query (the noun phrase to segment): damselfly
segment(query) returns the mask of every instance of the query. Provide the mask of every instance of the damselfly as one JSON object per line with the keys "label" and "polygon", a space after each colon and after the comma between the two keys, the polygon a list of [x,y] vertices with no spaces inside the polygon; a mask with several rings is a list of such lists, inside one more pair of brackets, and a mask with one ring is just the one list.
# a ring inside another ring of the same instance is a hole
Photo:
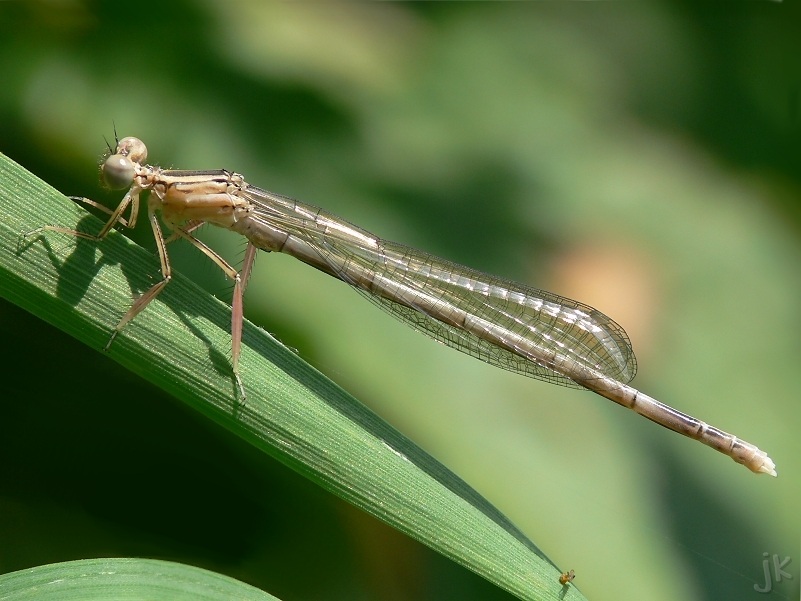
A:
{"label": "damselfly", "polygon": [[[246,396],[238,368],[242,334],[243,294],[257,249],[286,253],[351,285],[377,305],[414,328],[450,346],[486,362],[520,374],[563,385],[587,389],[628,408],[669,429],[699,441],[723,453],[757,473],[776,475],[775,466],[767,454],[753,445],[649,397],[628,385],[637,369],[631,344],[623,328],[598,310],[579,302],[483,273],[380,238],[321,209],[247,184],[242,175],[224,170],[199,171],[167,170],[146,164],[147,150],[142,140],[126,136],[101,166],[105,182],[114,189],[130,188],[114,212],[89,199],[78,199],[111,214],[104,227],[95,235],[50,225],[34,231],[51,230],[100,241],[118,224],[132,228],[137,220],[141,192],[149,192],[147,207],[161,265],[162,279],[136,300],[117,325],[106,347],[110,346],[116,335],[162,291],[172,277],[166,243],[184,238],[211,259],[234,283],[232,307],[232,366],[240,396]],[[192,233],[205,222],[235,231],[248,239],[242,270],[238,271]],[[165,239],[157,214],[172,233]],[[130,206],[128,218],[122,216]]]}

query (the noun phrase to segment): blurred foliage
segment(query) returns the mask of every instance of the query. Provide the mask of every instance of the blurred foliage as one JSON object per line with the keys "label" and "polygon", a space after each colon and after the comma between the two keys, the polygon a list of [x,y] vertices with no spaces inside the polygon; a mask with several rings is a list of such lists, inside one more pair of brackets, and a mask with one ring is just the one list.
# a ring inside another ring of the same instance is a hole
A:
{"label": "blurred foliage", "polygon": [[[284,257],[262,258],[246,298],[248,314],[467,480],[504,512],[558,564],[576,569],[576,583],[589,599],[757,599],[765,555],[789,556],[793,580],[775,584],[779,596],[798,598],[800,409],[793,375],[799,361],[799,212],[801,75],[798,6],[775,2],[625,3],[293,3],[205,0],[131,4],[55,0],[0,3],[0,150],[61,190],[113,204],[120,196],[100,189],[92,163],[116,130],[145,139],[153,162],[176,168],[235,168],[256,185],[316,203],[380,234],[485,270],[522,280],[595,305],[628,328],[640,361],[639,388],[759,445],[778,462],[778,480],[755,477],[726,459],[578,391],[552,387],[494,370],[406,331],[343,286]],[[77,558],[117,555],[163,558],[204,567],[251,583],[283,599],[510,598],[506,594],[323,492],[133,377],[105,358],[5,303],[0,305],[4,398],[0,429],[0,572]],[[177,269],[228,299],[225,280],[190,249],[175,248]],[[225,232],[206,231],[206,239],[235,258],[243,246]],[[131,237],[152,248],[146,226]]]}

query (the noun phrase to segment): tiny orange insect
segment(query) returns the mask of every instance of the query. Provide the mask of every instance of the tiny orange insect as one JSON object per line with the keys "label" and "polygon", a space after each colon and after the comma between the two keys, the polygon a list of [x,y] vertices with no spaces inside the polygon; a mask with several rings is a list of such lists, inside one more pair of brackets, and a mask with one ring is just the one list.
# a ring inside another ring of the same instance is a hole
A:
{"label": "tiny orange insect", "polygon": [[572,569],[567,572],[561,574],[559,578],[560,584],[565,585],[574,580],[575,576],[575,572]]}

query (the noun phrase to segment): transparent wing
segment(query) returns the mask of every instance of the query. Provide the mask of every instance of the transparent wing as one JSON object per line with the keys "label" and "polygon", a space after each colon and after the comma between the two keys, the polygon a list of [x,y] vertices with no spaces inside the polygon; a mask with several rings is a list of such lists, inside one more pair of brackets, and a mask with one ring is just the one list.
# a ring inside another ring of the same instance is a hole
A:
{"label": "transparent wing", "polygon": [[[392,242],[381,241],[383,260],[377,263],[338,240],[326,238],[317,248],[330,264],[339,265],[345,256],[348,262],[358,261],[401,284],[405,289],[441,299],[442,303],[463,309],[467,313],[490,323],[501,325],[510,339],[519,336],[535,342],[539,347],[555,349],[574,360],[618,381],[629,382],[636,373],[636,361],[629,339],[622,327],[602,313],[591,307],[563,297],[480,272]],[[473,333],[438,320],[407,299],[416,297],[413,293],[404,294],[406,304],[381,296],[370,294],[340,270],[340,277],[372,302],[412,327],[447,345],[495,366],[531,377],[571,387],[582,388],[580,384],[540,363],[520,350],[515,352],[496,345]]]}

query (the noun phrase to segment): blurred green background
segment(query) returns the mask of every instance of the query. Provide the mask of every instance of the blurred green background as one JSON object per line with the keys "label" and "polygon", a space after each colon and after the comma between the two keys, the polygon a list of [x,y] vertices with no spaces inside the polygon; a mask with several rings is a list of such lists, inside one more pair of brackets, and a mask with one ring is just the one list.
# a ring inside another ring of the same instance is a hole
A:
{"label": "blurred green background", "polygon": [[[549,385],[494,369],[411,332],[343,285],[285,256],[261,256],[246,298],[246,313],[471,484],[516,523],[557,565],[576,570],[576,583],[590,600],[763,599],[763,561],[789,557],[790,579],[772,585],[775,598],[798,599],[801,557],[798,384],[801,281],[801,37],[798,5],[768,2],[632,3],[381,3],[203,1],[118,3],[54,1],[0,3],[0,150],[59,189],[114,205],[121,195],[100,189],[95,163],[113,129],[145,140],[153,163],[181,169],[226,168],[244,173],[250,183],[319,205],[385,237],[594,305],[627,328],[639,358],[638,389],[763,447],[776,462],[780,478],[756,477],[727,459],[585,392]],[[104,357],[2,300],[0,307],[3,401],[0,416],[0,573],[56,561],[103,556],[153,557],[190,563],[241,579],[284,599],[510,599],[509,595],[337,499],[131,375]],[[231,286],[196,250],[174,245],[176,268],[228,301]],[[201,236],[231,258],[242,255],[242,241],[208,227]],[[131,237],[152,249],[152,236],[144,222]]]}

